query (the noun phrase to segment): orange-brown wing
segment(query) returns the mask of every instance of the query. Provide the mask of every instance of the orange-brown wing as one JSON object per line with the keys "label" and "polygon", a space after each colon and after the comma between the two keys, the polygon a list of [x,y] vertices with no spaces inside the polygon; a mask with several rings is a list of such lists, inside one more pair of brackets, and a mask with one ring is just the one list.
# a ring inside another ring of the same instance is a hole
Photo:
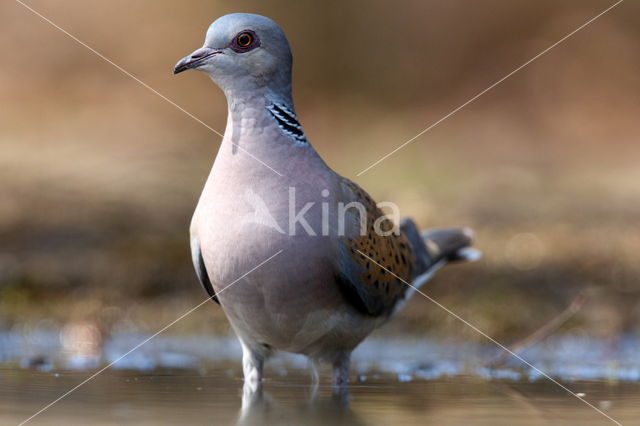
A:
{"label": "orange-brown wing", "polygon": [[405,281],[410,283],[413,278],[416,260],[410,243],[405,235],[398,228],[392,232],[394,225],[383,213],[368,194],[353,182],[344,179],[341,185],[342,194],[341,201],[345,206],[353,202],[360,204],[363,208],[354,206],[346,210],[345,236],[339,236],[340,271],[337,281],[347,300],[363,313],[375,316],[389,314],[395,304],[405,293],[408,287]]}

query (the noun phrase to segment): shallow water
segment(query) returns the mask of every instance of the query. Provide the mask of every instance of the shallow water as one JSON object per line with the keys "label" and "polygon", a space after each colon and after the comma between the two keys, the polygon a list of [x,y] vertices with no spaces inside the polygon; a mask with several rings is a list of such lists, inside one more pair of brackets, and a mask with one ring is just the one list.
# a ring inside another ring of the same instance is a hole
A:
{"label": "shallow water", "polygon": [[[332,396],[330,389],[322,386],[314,398],[306,376],[293,375],[267,380],[262,393],[254,396],[251,406],[241,414],[242,381],[239,376],[222,369],[202,374],[186,371],[158,371],[151,373],[110,370],[100,375],[32,420],[32,424],[215,424],[435,424],[442,425],[465,424],[495,425],[586,424],[614,424],[610,420],[551,383],[543,381],[488,381],[477,377],[461,376],[435,380],[418,380],[402,383],[391,377],[381,377],[352,385],[348,402]],[[1,370],[0,375],[0,419],[3,424],[17,424],[87,377],[87,373],[73,372],[46,373],[29,371]],[[638,385],[627,383],[612,384],[600,381],[571,383],[573,388],[586,394],[585,398],[624,425],[640,424],[640,405],[638,401]]]}
{"label": "shallow water", "polygon": [[[221,363],[230,362],[238,367],[242,349],[234,335],[219,337],[158,335],[124,357],[122,356],[151,336],[137,333],[118,334],[102,337],[80,325],[71,331],[48,329],[26,333],[19,331],[0,331],[0,364],[46,371],[55,369],[76,370],[89,370],[113,363],[111,369],[145,371],[167,368],[199,370],[218,367]],[[414,379],[433,379],[458,375],[474,375],[488,379],[537,380],[542,374],[508,355],[496,366],[489,368],[503,351],[491,343],[481,345],[476,343],[455,341],[437,341],[426,338],[394,338],[373,336],[363,342],[352,354],[352,369],[354,374],[366,376],[375,372],[394,374],[399,381],[410,381]],[[546,373],[563,381],[599,380],[640,382],[640,339],[634,336],[619,337],[609,340],[602,340],[581,336],[562,336],[551,338],[523,350],[519,355]],[[303,356],[281,353],[268,362],[275,375],[282,375],[291,370],[307,370],[307,360]]]}
{"label": "shallow water", "polygon": [[[632,337],[603,341],[574,336],[551,339],[524,351],[521,355],[581,396],[573,396],[534,370],[512,359],[494,368],[486,367],[499,352],[494,346],[467,343],[373,337],[354,352],[352,382],[349,395],[333,395],[330,387],[322,386],[314,394],[304,357],[282,355],[269,362],[262,392],[243,397],[239,346],[234,336],[218,337],[160,335],[119,361],[120,357],[148,336],[133,334],[115,335],[93,341],[95,334],[81,328],[74,331],[39,330],[31,333],[13,332],[0,333],[0,424],[18,424],[90,376],[101,367],[116,361],[111,367],[33,419],[30,424],[292,424],[485,424],[489,425],[590,424],[615,424],[585,403],[582,398],[623,424],[640,424],[640,342]],[[328,379],[326,370],[323,383]]]}

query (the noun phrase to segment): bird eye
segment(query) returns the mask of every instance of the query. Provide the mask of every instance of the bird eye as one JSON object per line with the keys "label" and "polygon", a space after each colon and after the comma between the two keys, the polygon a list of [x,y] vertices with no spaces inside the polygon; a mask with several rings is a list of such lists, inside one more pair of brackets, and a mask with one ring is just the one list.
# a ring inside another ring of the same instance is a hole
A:
{"label": "bird eye", "polygon": [[243,47],[248,47],[253,41],[253,37],[250,33],[246,32],[242,32],[244,33],[239,34],[236,39],[238,46]]}
{"label": "bird eye", "polygon": [[245,53],[257,48],[261,45],[260,39],[256,33],[249,29],[246,29],[236,34],[232,39],[228,47],[237,53]]}

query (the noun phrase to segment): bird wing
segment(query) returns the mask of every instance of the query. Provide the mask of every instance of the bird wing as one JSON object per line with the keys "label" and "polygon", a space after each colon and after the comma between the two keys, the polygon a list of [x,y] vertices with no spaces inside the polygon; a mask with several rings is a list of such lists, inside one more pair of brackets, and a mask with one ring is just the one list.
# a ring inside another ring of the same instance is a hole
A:
{"label": "bird wing", "polygon": [[206,267],[203,259],[198,240],[195,236],[192,236],[191,241],[191,247],[192,261],[199,281],[205,290],[212,300],[219,304],[220,303],[216,295],[206,269]]}
{"label": "bird wing", "polygon": [[337,282],[347,301],[364,314],[375,316],[391,315],[399,301],[409,297],[415,289],[425,283],[435,271],[448,262],[455,261],[472,261],[480,259],[481,253],[469,247],[473,241],[473,232],[468,228],[431,229],[421,233],[413,220],[406,217],[392,233],[393,224],[377,206],[373,199],[364,190],[354,183],[343,178],[340,184],[340,201],[345,205],[354,202],[364,206],[365,220],[361,223],[361,212],[355,208],[346,210],[344,234],[338,237],[339,271],[337,275]]}
{"label": "bird wing", "polygon": [[[344,234],[338,236],[338,252],[339,262],[336,280],[347,301],[363,313],[375,316],[387,315],[391,313],[396,302],[403,297],[408,288],[406,282],[410,283],[418,271],[414,248],[402,229],[392,232],[393,224],[376,205],[373,199],[356,184],[346,179],[342,179],[339,186],[339,200],[345,207],[354,202],[364,207],[361,211],[355,206],[344,210],[345,217]],[[384,233],[376,232],[376,228]],[[363,210],[366,217],[362,218]]]}

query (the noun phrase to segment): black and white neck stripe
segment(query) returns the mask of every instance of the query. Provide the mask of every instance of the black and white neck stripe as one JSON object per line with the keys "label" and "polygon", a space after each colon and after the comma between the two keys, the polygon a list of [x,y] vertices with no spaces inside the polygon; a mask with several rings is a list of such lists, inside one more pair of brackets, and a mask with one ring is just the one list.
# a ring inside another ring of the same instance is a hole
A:
{"label": "black and white neck stripe", "polygon": [[297,143],[304,144],[308,143],[301,126],[298,121],[296,116],[286,105],[275,102],[267,106],[268,110],[277,123],[280,129],[287,135],[293,138]]}

